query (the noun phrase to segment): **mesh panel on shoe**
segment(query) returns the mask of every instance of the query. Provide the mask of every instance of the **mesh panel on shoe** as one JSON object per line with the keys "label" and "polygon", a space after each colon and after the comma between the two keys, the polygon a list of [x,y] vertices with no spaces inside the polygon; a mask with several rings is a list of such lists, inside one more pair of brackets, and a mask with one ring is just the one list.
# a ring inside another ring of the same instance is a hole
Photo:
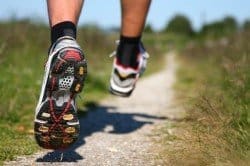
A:
{"label": "mesh panel on shoe", "polygon": [[70,89],[72,85],[74,80],[74,76],[66,76],[60,79],[59,80],[59,88],[62,89]]}
{"label": "mesh panel on shoe", "polygon": [[74,78],[74,76],[67,76],[59,80],[59,88],[64,89],[70,89],[71,85],[72,86]]}
{"label": "mesh panel on shoe", "polygon": [[70,89],[73,83],[74,79],[74,74],[73,76],[74,72],[74,67],[72,66],[70,66],[66,69],[65,74],[71,74],[67,76],[62,77],[64,78],[59,79],[59,88],[62,89]]}

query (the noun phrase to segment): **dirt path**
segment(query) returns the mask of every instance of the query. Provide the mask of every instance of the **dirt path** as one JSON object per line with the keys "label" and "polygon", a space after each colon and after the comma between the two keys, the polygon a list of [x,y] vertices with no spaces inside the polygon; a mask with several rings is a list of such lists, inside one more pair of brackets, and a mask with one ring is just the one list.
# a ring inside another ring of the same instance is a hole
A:
{"label": "dirt path", "polygon": [[167,64],[165,69],[158,73],[139,81],[136,89],[133,95],[129,99],[111,97],[103,101],[98,107],[93,110],[90,110],[86,117],[81,119],[81,135],[77,144],[72,148],[64,153],[51,151],[43,151],[28,157],[20,157],[15,161],[5,164],[9,165],[89,165],[155,165],[155,156],[158,154],[154,154],[150,149],[154,146],[151,137],[152,131],[156,126],[161,124],[170,118],[175,118],[178,114],[172,103],[173,101],[174,92],[172,86],[175,81],[175,76],[176,66],[174,53],[168,53],[167,58]]}

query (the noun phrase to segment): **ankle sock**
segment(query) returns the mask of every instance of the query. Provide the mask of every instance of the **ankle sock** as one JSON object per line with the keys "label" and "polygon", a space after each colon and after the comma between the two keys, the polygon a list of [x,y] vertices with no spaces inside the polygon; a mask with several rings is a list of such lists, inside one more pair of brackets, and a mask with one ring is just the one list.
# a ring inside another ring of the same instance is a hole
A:
{"label": "ankle sock", "polygon": [[53,43],[57,41],[58,38],[65,36],[69,36],[75,39],[76,39],[76,30],[77,32],[76,26],[75,24],[69,21],[66,21],[59,23],[55,25],[51,28],[51,43],[53,46]]}
{"label": "ankle sock", "polygon": [[119,63],[126,67],[128,67],[137,68],[138,64],[137,57],[139,53],[139,44],[141,40],[141,36],[135,37],[130,37],[120,36],[120,41],[119,45],[117,49],[117,58]]}

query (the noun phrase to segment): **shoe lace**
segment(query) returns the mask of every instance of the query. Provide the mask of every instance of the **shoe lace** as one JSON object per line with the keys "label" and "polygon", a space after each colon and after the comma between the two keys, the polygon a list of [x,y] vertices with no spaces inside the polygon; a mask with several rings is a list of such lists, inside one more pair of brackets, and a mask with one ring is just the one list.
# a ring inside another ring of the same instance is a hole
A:
{"label": "shoe lace", "polygon": [[143,53],[143,57],[146,59],[150,58],[150,56],[146,51]]}
{"label": "shoe lace", "polygon": [[[117,53],[117,51],[116,50],[112,52],[109,56],[110,58],[114,57]],[[118,40],[116,40],[115,43],[117,45],[119,45],[120,41]]]}
{"label": "shoe lace", "polygon": [[117,52],[115,51],[114,51],[108,56],[111,58],[115,56]]}

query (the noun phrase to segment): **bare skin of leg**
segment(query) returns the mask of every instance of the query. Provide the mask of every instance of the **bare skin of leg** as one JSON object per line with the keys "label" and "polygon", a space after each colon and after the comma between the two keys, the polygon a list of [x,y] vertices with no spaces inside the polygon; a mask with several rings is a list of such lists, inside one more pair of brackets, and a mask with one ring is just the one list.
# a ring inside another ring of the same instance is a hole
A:
{"label": "bare skin of leg", "polygon": [[147,15],[151,2],[151,0],[121,0],[122,18],[122,23],[121,34],[124,36],[131,37],[140,36],[144,28]]}
{"label": "bare skin of leg", "polygon": [[[141,35],[142,32],[145,24],[146,18],[151,1],[152,0],[121,0],[122,18],[122,23],[121,34],[125,36],[132,37]],[[64,21],[70,21],[77,25],[81,11],[83,3],[83,0],[47,0],[48,9],[50,24],[50,26],[54,26],[54,25]]]}
{"label": "bare skin of leg", "polygon": [[70,21],[77,25],[81,11],[83,3],[83,0],[47,0],[47,2],[49,17],[50,25],[51,27],[61,22],[66,21]]}

